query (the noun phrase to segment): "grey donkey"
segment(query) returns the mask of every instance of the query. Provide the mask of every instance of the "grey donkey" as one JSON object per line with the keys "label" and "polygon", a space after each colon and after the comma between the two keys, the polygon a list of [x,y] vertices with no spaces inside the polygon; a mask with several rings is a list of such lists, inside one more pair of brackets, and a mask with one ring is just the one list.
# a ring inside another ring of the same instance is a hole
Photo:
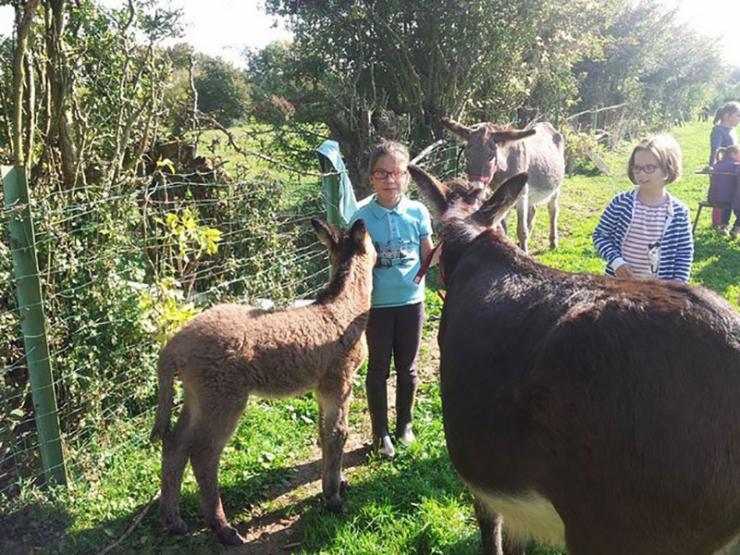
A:
{"label": "grey donkey", "polygon": [[494,190],[511,177],[524,172],[528,173],[528,183],[516,204],[517,216],[517,235],[519,245],[526,253],[537,206],[547,204],[550,220],[549,247],[555,249],[558,241],[557,222],[559,211],[558,199],[565,171],[564,137],[548,122],[537,123],[532,128],[521,130],[498,126],[486,121],[468,127],[447,118],[442,118],[442,123],[465,142],[469,181],[483,187],[489,186]]}
{"label": "grey donkey", "polygon": [[[170,339],[161,351],[159,361],[159,401],[151,438],[163,439],[160,512],[163,525],[170,533],[185,534],[188,527],[180,516],[179,503],[183,471],[189,459],[200,490],[204,516],[223,544],[240,545],[246,541],[227,521],[219,494],[218,469],[222,450],[236,427],[251,394],[270,397],[294,396],[309,390],[315,390],[320,408],[320,441],[322,449],[322,487],[324,502],[330,511],[341,511],[343,502],[341,496],[343,451],[348,433],[347,421],[353,375],[365,355],[364,335],[371,302],[372,274],[376,253],[364,224],[360,219],[343,235],[320,219],[311,221],[319,238],[329,248],[334,271],[331,281],[311,305],[277,312],[269,312],[237,304],[220,304],[199,314]],[[174,430],[169,430],[173,399],[175,373],[180,377],[184,390],[184,402]]]}

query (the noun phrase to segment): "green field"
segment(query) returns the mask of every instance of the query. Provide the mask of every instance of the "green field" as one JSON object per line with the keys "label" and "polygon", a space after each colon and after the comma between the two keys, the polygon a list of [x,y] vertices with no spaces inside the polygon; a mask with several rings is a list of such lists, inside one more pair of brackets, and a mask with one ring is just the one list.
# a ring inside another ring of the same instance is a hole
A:
{"label": "green field", "polygon": [[[328,514],[321,510],[319,490],[319,461],[316,437],[317,406],[311,395],[285,401],[252,400],[240,426],[225,451],[221,466],[221,491],[227,515],[251,544],[243,553],[270,553],[403,554],[407,553],[474,554],[481,550],[469,495],[450,466],[445,447],[437,379],[436,331],[441,302],[428,290],[426,328],[420,364],[422,383],[416,413],[417,443],[389,463],[370,457],[364,444],[369,440],[369,423],[364,396],[364,368],[356,376],[346,470],[350,483],[344,515]],[[44,553],[97,553],[121,538],[115,553],[218,553],[224,551],[207,528],[200,514],[197,488],[190,469],[186,470],[181,512],[193,529],[184,537],[165,536],[160,529],[155,498],[158,490],[159,448],[146,441],[151,422],[123,422],[109,431],[110,445],[91,445],[92,456],[104,462],[105,472],[79,475],[67,491],[41,491],[30,487],[10,506],[0,507],[0,553],[26,553],[33,547]],[[590,235],[604,207],[616,193],[631,187],[625,175],[629,148],[606,156],[612,176],[573,176],[566,179],[561,197],[560,248],[546,251],[547,215],[539,215],[530,246],[534,256],[543,263],[563,270],[602,273],[603,265],[592,247]],[[740,242],[716,235],[710,228],[710,213],[706,209],[698,226],[692,282],[713,289],[737,305],[740,287]],[[673,130],[684,152],[684,177],[669,190],[693,209],[706,194],[707,177],[693,174],[706,163],[710,123],[692,123]],[[531,546],[530,554],[560,553],[543,547]],[[146,513],[126,537],[122,537],[146,509]]]}

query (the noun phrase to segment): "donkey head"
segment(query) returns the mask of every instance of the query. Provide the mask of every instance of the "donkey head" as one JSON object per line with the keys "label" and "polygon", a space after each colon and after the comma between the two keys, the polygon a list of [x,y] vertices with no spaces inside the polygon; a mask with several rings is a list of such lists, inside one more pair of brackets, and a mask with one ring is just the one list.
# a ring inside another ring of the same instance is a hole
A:
{"label": "donkey head", "polygon": [[[478,204],[483,191],[476,186],[457,179],[443,183],[416,165],[410,164],[408,168],[411,175],[433,210],[441,224],[441,242],[445,245],[442,250],[441,271],[451,276],[465,247],[482,232],[488,229],[497,227],[522,193],[529,176],[525,173],[518,174],[504,182],[482,206]],[[496,232],[502,241],[507,241],[502,230]]]}
{"label": "donkey head", "polygon": [[358,220],[345,232],[340,231],[320,218],[312,218],[311,223],[315,230],[319,239],[329,250],[332,266],[335,271],[355,255],[367,255],[371,257],[374,265],[376,253],[369,234],[362,220]]}
{"label": "donkey head", "polygon": [[479,123],[471,127],[467,127],[444,116],[441,121],[452,132],[466,142],[466,155],[469,181],[483,188],[490,183],[498,167],[507,163],[502,155],[498,152],[508,142],[520,140],[536,133],[535,129],[521,130],[499,127],[489,122]]}
{"label": "donkey head", "polygon": [[515,204],[527,181],[527,173],[518,174],[509,179],[498,188],[489,199],[481,204],[483,194],[482,190],[473,184],[457,179],[443,183],[420,167],[411,163],[408,168],[412,178],[417,184],[433,210],[442,224],[453,220],[463,221],[467,226],[478,227],[478,231],[498,225],[511,207]]}

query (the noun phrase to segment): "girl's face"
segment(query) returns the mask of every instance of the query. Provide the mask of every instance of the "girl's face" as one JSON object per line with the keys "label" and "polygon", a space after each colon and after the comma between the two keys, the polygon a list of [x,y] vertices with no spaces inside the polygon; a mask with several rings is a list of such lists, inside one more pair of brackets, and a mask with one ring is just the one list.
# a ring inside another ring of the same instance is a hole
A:
{"label": "girl's face", "polygon": [[370,181],[379,203],[386,208],[392,208],[397,205],[407,188],[409,177],[407,166],[409,161],[405,158],[390,154],[381,156],[376,162],[370,175]]}
{"label": "girl's face", "polygon": [[726,115],[722,118],[721,125],[726,127],[733,128],[737,126],[740,122],[740,111],[737,111]]}
{"label": "girl's face", "polygon": [[737,150],[730,154],[730,157],[734,162],[739,163],[740,163],[740,150]]}
{"label": "girl's face", "polygon": [[667,175],[661,166],[656,156],[649,151],[640,149],[636,151],[633,159],[632,172],[637,183],[640,188],[657,189],[661,189],[666,185]]}

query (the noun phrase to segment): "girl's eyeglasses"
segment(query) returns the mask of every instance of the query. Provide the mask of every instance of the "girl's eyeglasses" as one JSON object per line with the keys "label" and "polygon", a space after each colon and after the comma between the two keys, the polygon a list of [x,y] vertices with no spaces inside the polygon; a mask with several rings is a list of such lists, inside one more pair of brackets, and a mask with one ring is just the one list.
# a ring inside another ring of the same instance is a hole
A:
{"label": "girl's eyeglasses", "polygon": [[396,179],[400,179],[407,175],[409,171],[397,172],[390,172],[380,169],[372,171],[371,176],[379,180],[385,180],[392,176]]}
{"label": "girl's eyeglasses", "polygon": [[657,170],[659,166],[653,164],[649,164],[642,166],[633,163],[632,170],[634,174],[642,172],[649,175],[653,173]]}

